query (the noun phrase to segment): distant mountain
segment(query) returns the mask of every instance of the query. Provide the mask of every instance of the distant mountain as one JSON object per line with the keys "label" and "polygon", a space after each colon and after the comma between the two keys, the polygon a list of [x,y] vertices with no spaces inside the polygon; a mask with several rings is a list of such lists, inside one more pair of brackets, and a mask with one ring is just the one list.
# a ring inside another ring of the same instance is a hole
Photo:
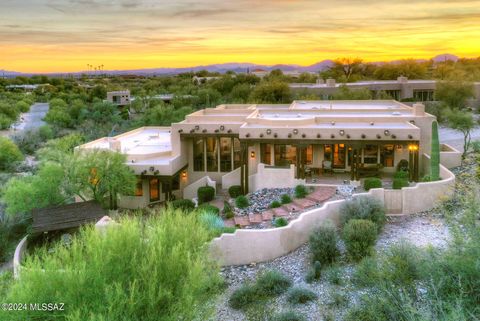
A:
{"label": "distant mountain", "polygon": [[450,61],[457,62],[459,59],[459,57],[455,55],[451,54],[440,54],[442,55],[438,55],[431,59],[435,62],[441,62]]}
{"label": "distant mountain", "polygon": [[19,72],[4,70],[0,70],[0,77],[14,77],[23,75],[27,75]]}

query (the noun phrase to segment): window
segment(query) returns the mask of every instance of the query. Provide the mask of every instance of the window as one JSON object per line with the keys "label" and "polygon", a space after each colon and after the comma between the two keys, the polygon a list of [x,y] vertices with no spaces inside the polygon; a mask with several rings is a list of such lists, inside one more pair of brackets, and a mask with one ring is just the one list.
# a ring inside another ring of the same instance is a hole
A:
{"label": "window", "polygon": [[306,153],[305,164],[308,165],[312,165],[313,163],[313,145],[308,145],[308,147],[306,149]]}
{"label": "window", "polygon": [[220,171],[223,172],[230,172],[232,169],[232,138],[228,137],[221,137],[220,140]]}
{"label": "window", "polygon": [[330,145],[324,145],[324,160],[327,161],[332,161],[332,146]]}
{"label": "window", "polygon": [[333,155],[333,164],[334,168],[345,168],[345,144],[334,144],[333,146],[334,150]]}
{"label": "window", "polygon": [[394,145],[384,145],[381,154],[381,163],[386,167],[394,167]]}
{"label": "window", "polygon": [[218,149],[217,138],[215,137],[208,137],[206,140],[206,147],[207,167],[207,171],[211,172],[215,172],[218,171]]}
{"label": "window", "polygon": [[150,198],[150,202],[160,201],[160,182],[158,178],[150,178],[149,185]]}
{"label": "window", "polygon": [[366,164],[375,164],[377,163],[378,155],[378,149],[377,145],[366,145],[364,149],[364,161],[362,161]]}
{"label": "window", "polygon": [[235,169],[241,166],[241,149],[240,140],[237,138],[233,138],[233,155],[234,169]]}
{"label": "window", "polygon": [[274,145],[274,150],[275,166],[288,166],[291,164],[296,164],[296,147],[291,145]]}
{"label": "window", "polygon": [[414,100],[419,101],[433,101],[434,95],[434,94],[433,90],[413,90],[413,96]]}
{"label": "window", "polygon": [[272,165],[272,154],[271,156],[272,145],[270,144],[261,144],[261,163],[263,163],[267,165]]}
{"label": "window", "polygon": [[135,190],[135,196],[143,196],[143,180],[141,178],[137,178],[137,180]]}
{"label": "window", "polygon": [[193,153],[194,171],[205,171],[204,160],[204,140],[202,139],[195,138],[193,141]]}

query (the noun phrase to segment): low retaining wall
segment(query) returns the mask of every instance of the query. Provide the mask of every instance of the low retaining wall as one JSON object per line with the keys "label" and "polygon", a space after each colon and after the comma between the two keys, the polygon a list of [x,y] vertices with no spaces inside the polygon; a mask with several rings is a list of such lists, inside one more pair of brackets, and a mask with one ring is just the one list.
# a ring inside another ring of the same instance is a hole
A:
{"label": "low retaining wall", "polygon": [[210,186],[214,188],[216,191],[216,182],[212,180],[211,180],[209,176],[205,176],[191,184],[185,187],[183,191],[183,198],[186,199],[193,199],[197,197],[197,192],[199,187],[206,186]]}
{"label": "low retaining wall", "polygon": [[233,171],[222,176],[222,189],[227,189],[232,186],[241,184],[241,168],[238,168]]}
{"label": "low retaining wall", "polygon": [[462,152],[461,152],[457,150],[453,147],[447,144],[442,143],[441,145],[440,143],[440,163],[449,169],[455,167],[460,166],[462,161]]}
{"label": "low retaining wall", "polygon": [[[248,264],[254,262],[261,262],[268,261],[287,254],[296,249],[307,241],[312,230],[327,220],[331,220],[335,224],[339,224],[340,208],[346,200],[328,201],[321,207],[303,213],[296,219],[292,221],[285,227],[270,229],[241,229],[232,234],[223,234],[211,242],[210,249],[213,257],[219,260],[220,264],[226,266]],[[404,188],[396,193],[395,207],[399,206],[398,202],[402,201],[403,213],[408,214],[429,210],[437,206],[439,202],[451,196],[454,192],[455,176],[442,165],[440,169],[441,181],[420,183],[413,187]],[[386,206],[391,206],[385,200],[386,191],[382,188],[372,189],[367,193],[356,194],[352,197],[369,196],[378,199]]]}
{"label": "low retaining wall", "polygon": [[19,243],[16,248],[15,251],[13,261],[14,279],[18,279],[20,275],[21,263],[24,257],[26,251],[27,245],[27,236],[25,236]]}
{"label": "low retaining wall", "polygon": [[264,164],[260,163],[257,168],[257,173],[249,176],[249,191],[252,192],[265,188],[290,188],[295,186],[299,184],[305,184],[305,180],[295,179],[295,165],[290,165],[290,167],[283,168],[279,167],[271,167]]}

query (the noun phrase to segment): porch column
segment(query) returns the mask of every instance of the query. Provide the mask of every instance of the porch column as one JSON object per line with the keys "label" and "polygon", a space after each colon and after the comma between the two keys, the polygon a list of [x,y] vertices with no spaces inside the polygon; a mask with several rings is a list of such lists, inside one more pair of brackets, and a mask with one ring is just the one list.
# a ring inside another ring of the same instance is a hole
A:
{"label": "porch column", "polygon": [[409,180],[412,181],[417,182],[419,179],[419,148],[418,141],[417,143],[413,145],[409,145]]}
{"label": "porch column", "polygon": [[351,161],[352,163],[350,164],[351,170],[351,176],[350,178],[352,181],[355,180],[356,168],[356,148],[352,148],[352,156]]}
{"label": "porch column", "polygon": [[304,179],[305,177],[305,162],[304,155],[306,147],[304,146],[296,146],[296,178],[300,179]]}
{"label": "porch column", "polygon": [[361,153],[361,149],[356,149],[355,166],[355,180],[359,180],[358,167],[359,169],[360,163]]}
{"label": "porch column", "polygon": [[242,193],[247,194],[249,190],[248,173],[248,156],[249,158],[248,151],[248,144],[244,142],[240,142],[241,152],[241,181]]}

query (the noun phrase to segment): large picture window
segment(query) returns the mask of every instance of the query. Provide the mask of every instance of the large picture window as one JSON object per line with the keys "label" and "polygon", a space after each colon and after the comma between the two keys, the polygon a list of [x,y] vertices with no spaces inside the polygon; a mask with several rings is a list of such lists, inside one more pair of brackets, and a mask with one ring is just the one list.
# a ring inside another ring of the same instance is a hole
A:
{"label": "large picture window", "polygon": [[241,166],[241,147],[240,140],[237,138],[233,138],[233,153],[234,169],[235,169]]}
{"label": "large picture window", "polygon": [[211,172],[215,172],[218,171],[218,149],[217,138],[215,137],[208,137],[206,140],[206,147],[207,167],[207,171]]}
{"label": "large picture window", "polygon": [[160,201],[160,182],[158,178],[150,178],[149,185],[150,198],[150,202]]}
{"label": "large picture window", "polygon": [[270,144],[261,144],[261,163],[268,165],[272,165],[272,145]]}
{"label": "large picture window", "polygon": [[193,153],[194,171],[205,171],[204,156],[204,140],[200,138],[195,138],[193,141]]}
{"label": "large picture window", "polygon": [[135,186],[135,191],[134,195],[137,196],[143,196],[143,182],[142,178],[137,178],[136,187]]}
{"label": "large picture window", "polygon": [[384,145],[382,149],[381,156],[381,163],[386,167],[394,167],[394,145],[392,144],[388,144],[390,145]]}
{"label": "large picture window", "polygon": [[282,166],[280,167],[288,166],[291,164],[296,164],[296,147],[291,145],[278,145],[276,144],[274,148],[275,166]]}
{"label": "large picture window", "polygon": [[223,172],[230,172],[232,169],[232,138],[228,137],[221,137],[220,140],[220,171]]}
{"label": "large picture window", "polygon": [[364,163],[367,164],[374,164],[378,163],[378,146],[376,145],[366,145],[364,149]]}

